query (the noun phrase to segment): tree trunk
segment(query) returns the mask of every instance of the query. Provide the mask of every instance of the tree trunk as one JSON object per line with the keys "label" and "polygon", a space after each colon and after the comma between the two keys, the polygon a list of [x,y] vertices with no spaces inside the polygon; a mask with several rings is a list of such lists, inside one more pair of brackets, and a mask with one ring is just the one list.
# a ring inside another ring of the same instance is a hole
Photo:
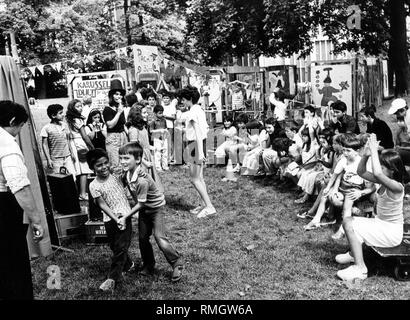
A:
{"label": "tree trunk", "polygon": [[390,18],[390,34],[391,36],[389,48],[389,57],[395,76],[396,84],[394,93],[395,92],[395,97],[405,95],[408,91],[409,63],[407,51],[406,15],[405,4],[405,0],[389,0]]}

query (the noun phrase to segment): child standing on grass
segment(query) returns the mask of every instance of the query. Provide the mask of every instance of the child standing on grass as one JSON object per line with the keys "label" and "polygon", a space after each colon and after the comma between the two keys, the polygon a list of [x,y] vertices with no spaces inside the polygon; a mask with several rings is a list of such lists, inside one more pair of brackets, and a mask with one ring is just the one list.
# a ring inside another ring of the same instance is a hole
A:
{"label": "child standing on grass", "polygon": [[99,289],[103,291],[113,291],[117,283],[122,280],[122,273],[131,271],[134,267],[134,263],[130,258],[128,254],[132,233],[132,227],[130,218],[124,219],[120,218],[124,216],[129,217],[131,209],[127,199],[125,191],[120,181],[114,175],[110,174],[110,166],[107,152],[98,148],[87,152],[87,164],[94,170],[96,177],[90,184],[89,188],[92,196],[104,214],[103,219],[110,246],[113,253],[111,265],[107,280],[102,283]]}
{"label": "child standing on grass", "polygon": [[169,132],[168,132],[166,120],[163,115],[164,109],[161,105],[156,105],[153,110],[155,116],[154,120],[151,121],[149,125],[154,147],[154,153],[156,169],[160,172],[169,170],[168,163],[168,138]]}
{"label": "child standing on grass", "polygon": [[69,173],[73,174],[74,180],[76,171],[74,166],[75,156],[74,151],[69,143],[70,139],[70,133],[69,129],[65,123],[63,123],[64,116],[63,111],[63,106],[57,104],[53,104],[47,107],[47,114],[51,121],[51,122],[43,127],[40,133],[42,140],[42,146],[44,154],[47,160],[47,168],[54,173],[59,173],[61,167],[65,167]]}
{"label": "child standing on grass", "polygon": [[196,214],[199,219],[217,213],[212,203],[208,194],[206,184],[203,175],[204,164],[206,159],[206,140],[209,127],[207,123],[205,113],[201,106],[197,104],[200,97],[198,89],[192,86],[186,86],[178,92],[179,97],[184,105],[189,111],[186,112],[184,116],[185,120],[185,136],[188,141],[186,150],[187,148],[189,155],[187,152],[185,159],[190,165],[190,180],[196,190],[199,194],[204,205],[205,206],[199,206],[190,211],[191,213]]}
{"label": "child standing on grass", "polygon": [[145,173],[141,168],[143,149],[137,142],[131,142],[120,148],[119,152],[121,165],[125,173],[122,178],[122,182],[127,188],[136,204],[133,206],[132,210],[124,214],[119,220],[120,224],[126,224],[127,219],[136,213],[138,214],[139,246],[143,263],[143,267],[140,274],[145,275],[152,275],[154,272],[155,260],[153,250],[150,241],[150,236],[153,233],[158,246],[173,269],[172,282],[176,282],[180,280],[182,276],[183,266],[180,255],[169,241],[165,233],[164,219],[165,213],[165,198],[163,193],[159,191],[157,186],[150,176]]}
{"label": "child standing on grass", "polygon": [[[350,247],[350,251],[344,254],[340,254],[336,256],[336,261],[340,264],[355,263],[351,266],[337,272],[337,276],[343,280],[352,280],[356,278],[363,279],[367,279],[367,269],[363,257],[362,244],[365,243],[369,246],[384,247],[394,247],[401,243],[403,236],[403,207],[405,170],[404,166],[398,153],[392,150],[384,150],[379,154],[378,150],[379,144],[375,134],[371,134],[369,139],[365,148],[364,154],[359,163],[357,171],[361,178],[381,185],[376,193],[377,199],[376,214],[376,218],[350,217],[345,217],[343,221],[343,225]],[[371,158],[373,173],[367,171],[366,165],[369,157]]]}

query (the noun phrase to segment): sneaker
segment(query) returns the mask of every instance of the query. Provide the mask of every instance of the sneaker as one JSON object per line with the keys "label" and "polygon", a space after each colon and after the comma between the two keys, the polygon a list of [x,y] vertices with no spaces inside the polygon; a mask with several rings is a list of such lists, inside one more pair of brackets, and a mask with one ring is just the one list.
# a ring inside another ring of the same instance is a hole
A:
{"label": "sneaker", "polygon": [[106,292],[110,291],[113,292],[115,287],[115,280],[111,279],[108,279],[102,283],[99,288],[102,291]]}
{"label": "sneaker", "polygon": [[361,269],[356,265],[352,265],[345,269],[337,271],[337,275],[341,280],[348,281],[352,281],[355,279],[359,279],[363,280],[367,278],[367,268]]}
{"label": "sneaker", "polygon": [[199,218],[203,218],[205,217],[216,213],[216,209],[214,208],[208,208],[206,207],[202,209],[197,216]]}
{"label": "sneaker", "polygon": [[241,168],[239,164],[238,164],[234,167],[233,172],[238,173],[241,171]]}
{"label": "sneaker", "polygon": [[335,259],[337,263],[341,264],[345,264],[354,263],[354,258],[349,254],[351,253],[347,252],[343,254],[340,254],[336,255]]}
{"label": "sneaker", "polygon": [[182,265],[181,265],[174,267],[171,280],[173,283],[177,282],[181,279],[182,275],[182,272],[184,268]]}
{"label": "sneaker", "polygon": [[188,211],[192,214],[198,214],[203,208],[203,206],[202,205],[198,205],[198,206]]}

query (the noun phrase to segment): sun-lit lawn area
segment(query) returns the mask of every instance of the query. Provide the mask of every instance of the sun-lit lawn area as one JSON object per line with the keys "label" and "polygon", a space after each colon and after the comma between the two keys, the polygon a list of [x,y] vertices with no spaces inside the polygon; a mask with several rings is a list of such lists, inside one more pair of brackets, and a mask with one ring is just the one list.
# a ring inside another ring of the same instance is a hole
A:
{"label": "sun-lit lawn area", "polygon": [[[166,191],[167,209],[166,222],[172,242],[183,255],[186,267],[183,279],[175,285],[170,282],[171,269],[153,241],[157,264],[157,272],[153,279],[145,278],[135,273],[128,276],[123,286],[112,295],[100,293],[97,288],[104,279],[110,263],[110,251],[107,245],[87,246],[84,241],[78,240],[63,243],[67,247],[73,249],[74,253],[59,251],[49,259],[41,258],[33,262],[33,275],[36,299],[166,299],[175,300],[210,299],[392,299],[407,299],[410,292],[410,283],[396,281],[392,274],[392,262],[380,258],[369,249],[365,250],[365,256],[369,269],[369,278],[362,283],[353,286],[343,283],[335,277],[339,267],[334,261],[334,255],[347,250],[346,240],[336,242],[330,238],[332,231],[330,226],[306,233],[302,227],[306,222],[297,218],[296,213],[305,207],[293,204],[296,194],[272,186],[269,178],[259,178],[240,177],[237,182],[221,182],[225,169],[209,167],[205,171],[205,178],[208,184],[211,197],[218,211],[217,215],[202,220],[188,212],[197,203],[198,197],[189,183],[187,171],[177,166],[162,175]],[[48,290],[46,284],[48,276],[46,269],[49,264],[57,264],[61,270],[61,290]],[[133,259],[140,263],[137,229],[134,225],[134,234],[130,253]]]}

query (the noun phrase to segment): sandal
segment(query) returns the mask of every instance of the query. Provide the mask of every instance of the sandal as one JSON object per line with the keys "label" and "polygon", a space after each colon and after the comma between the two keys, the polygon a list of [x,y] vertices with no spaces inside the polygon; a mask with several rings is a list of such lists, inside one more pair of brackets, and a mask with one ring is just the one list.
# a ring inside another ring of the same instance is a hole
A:
{"label": "sandal", "polygon": [[297,204],[302,204],[306,202],[308,200],[303,197],[302,198],[296,199],[294,202]]}
{"label": "sandal", "polygon": [[303,213],[298,213],[297,216],[299,218],[305,219],[308,218],[312,218],[314,217],[310,215],[308,211],[304,211]]}
{"label": "sandal", "polygon": [[88,195],[86,194],[85,196],[81,196],[80,194],[79,198],[79,201],[88,201],[89,199],[88,200]]}
{"label": "sandal", "polygon": [[319,223],[311,221],[311,222],[306,225],[303,227],[305,231],[308,231],[317,229],[321,227],[321,223]]}
{"label": "sandal", "polygon": [[177,282],[181,279],[182,275],[182,272],[184,268],[182,265],[178,265],[180,266],[176,266],[173,270],[171,281],[175,283],[176,282]]}

